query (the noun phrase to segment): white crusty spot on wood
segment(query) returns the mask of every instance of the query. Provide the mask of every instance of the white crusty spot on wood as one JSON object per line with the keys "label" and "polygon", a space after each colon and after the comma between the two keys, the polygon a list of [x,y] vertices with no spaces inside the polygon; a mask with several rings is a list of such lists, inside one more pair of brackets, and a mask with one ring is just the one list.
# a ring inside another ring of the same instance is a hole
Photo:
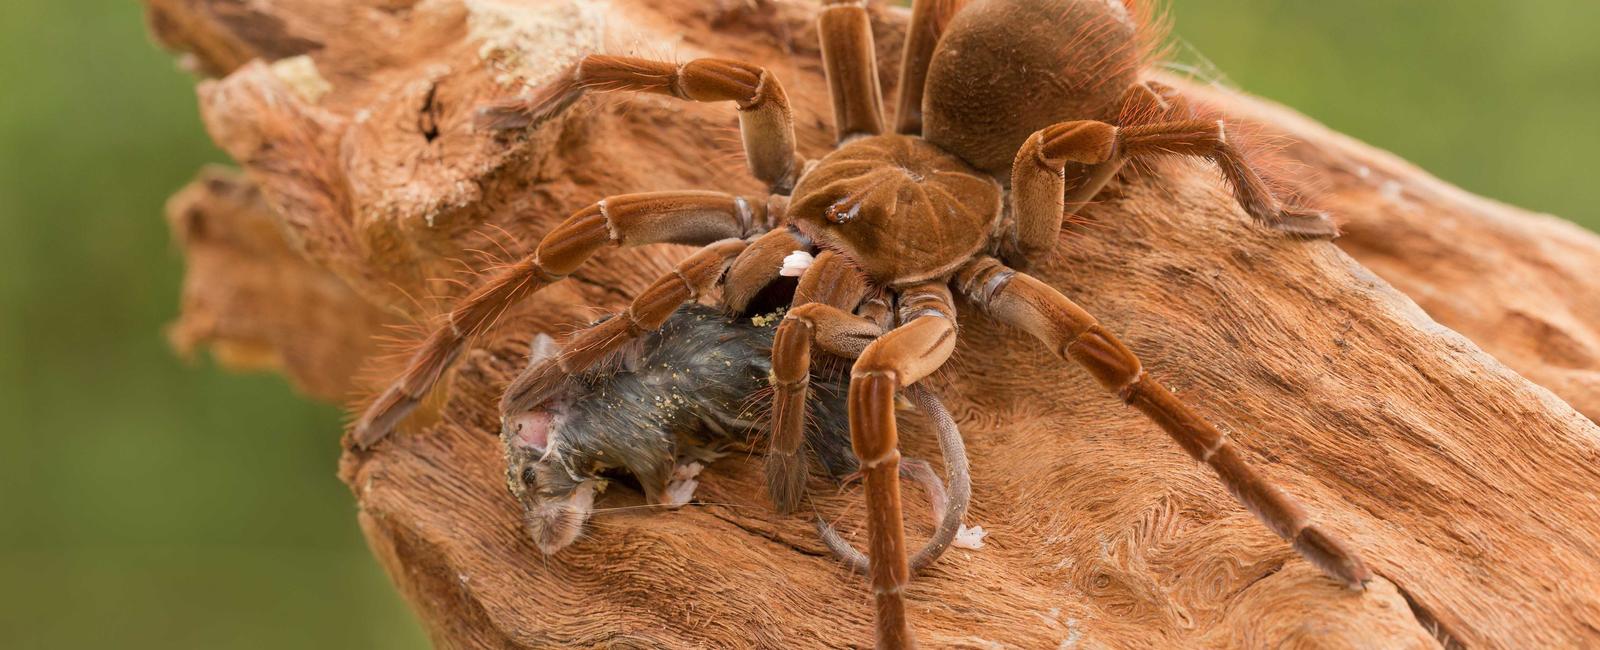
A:
{"label": "white crusty spot on wood", "polygon": [[987,534],[985,530],[980,526],[969,527],[962,525],[951,542],[951,546],[958,548],[973,550],[978,550],[984,547],[983,541]]}
{"label": "white crusty spot on wood", "polygon": [[278,60],[270,64],[269,68],[273,75],[279,79],[302,99],[308,103],[315,104],[325,95],[333,90],[333,86],[320,74],[313,59],[306,54]]}
{"label": "white crusty spot on wood", "polygon": [[1074,618],[1070,618],[1065,621],[1068,628],[1068,636],[1061,641],[1057,650],[1069,650],[1078,647],[1079,642],[1082,638],[1082,630],[1078,628],[1078,621]]}
{"label": "white crusty spot on wood", "polygon": [[478,56],[497,67],[496,81],[502,84],[522,83],[537,86],[564,69],[566,64],[584,55],[598,51],[603,41],[605,18],[610,3],[601,0],[564,0],[551,2],[529,3],[506,0],[466,0],[467,20],[470,39],[479,43]]}

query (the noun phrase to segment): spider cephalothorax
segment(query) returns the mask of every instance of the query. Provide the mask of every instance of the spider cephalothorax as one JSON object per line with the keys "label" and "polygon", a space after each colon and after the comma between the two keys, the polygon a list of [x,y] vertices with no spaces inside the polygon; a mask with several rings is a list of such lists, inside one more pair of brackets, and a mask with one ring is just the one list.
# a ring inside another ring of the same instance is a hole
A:
{"label": "spider cephalothorax", "polygon": [[900,135],[877,135],[854,140],[824,157],[802,177],[788,211],[789,222],[821,248],[836,251],[857,264],[877,286],[898,286],[948,275],[986,246],[1000,221],[1002,193],[998,183],[953,155],[919,138]]}
{"label": "spider cephalothorax", "polygon": [[423,344],[404,374],[368,408],[353,432],[357,444],[372,445],[417,404],[466,345],[512,303],[570,274],[601,246],[673,242],[704,246],[640,294],[627,309],[571,336],[559,357],[533,366],[514,382],[502,399],[502,416],[513,417],[541,404],[565,375],[588,369],[643,333],[658,330],[677,306],[720,286],[723,307],[738,314],[773,285],[792,252],[819,253],[801,277],[771,346],[772,425],[766,468],[771,499],[784,514],[798,508],[805,492],[804,431],[812,351],[854,360],[847,400],[852,449],[860,462],[867,501],[869,552],[864,557],[823,528],[829,547],[872,580],[880,647],[912,646],[903,593],[912,571],[939,555],[936,543],[907,561],[900,502],[895,395],[904,388],[926,396],[918,383],[949,360],[957,340],[957,293],[989,318],[1028,333],[1155,422],[1195,459],[1209,465],[1241,503],[1327,575],[1357,590],[1371,575],[1357,555],[1329,531],[1315,524],[1295,500],[1250,468],[1221,432],[1143,371],[1140,361],[1121,341],[1060,291],[1023,272],[1055,249],[1064,219],[1094,199],[1130,161],[1159,155],[1197,157],[1214,162],[1246,214],[1262,225],[1299,236],[1326,237],[1336,232],[1324,215],[1284,208],[1234,146],[1222,121],[1203,118],[1170,88],[1140,78],[1152,44],[1143,5],[1133,0],[975,0],[962,9],[958,0],[915,0],[907,35],[894,125],[885,125],[868,13],[862,0],[824,0],[817,22],[839,147],[811,164],[796,155],[789,102],[776,77],[751,63],[705,58],[681,64],[626,57],[588,55],[539,93],[486,109],[485,124],[495,129],[535,128],[590,91],[640,90],[696,101],[735,101],[749,167],[771,189],[768,197],[741,197],[703,190],[611,196],[579,211],[545,235],[532,253],[465,298]]}

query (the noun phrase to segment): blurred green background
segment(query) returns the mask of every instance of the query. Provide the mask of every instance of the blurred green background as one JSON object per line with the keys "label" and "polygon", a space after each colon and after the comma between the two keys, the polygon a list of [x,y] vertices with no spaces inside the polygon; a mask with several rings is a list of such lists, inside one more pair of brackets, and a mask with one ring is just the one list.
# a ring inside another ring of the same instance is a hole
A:
{"label": "blurred green background", "polygon": [[[334,477],[340,414],[334,408],[301,400],[277,377],[224,374],[207,363],[187,366],[168,353],[161,327],[174,317],[182,268],[162,220],[162,202],[205,162],[223,161],[200,129],[190,80],[146,37],[138,4],[124,0],[7,0],[0,10],[0,356],[0,647],[410,648],[426,646],[417,625],[362,545],[348,492]],[[1176,32],[1241,88],[1280,100],[1361,139],[1389,148],[1448,180],[1485,195],[1600,228],[1600,189],[1586,155],[1600,151],[1600,38],[1600,4],[1592,0],[1346,0],[1221,0],[1176,6]]]}

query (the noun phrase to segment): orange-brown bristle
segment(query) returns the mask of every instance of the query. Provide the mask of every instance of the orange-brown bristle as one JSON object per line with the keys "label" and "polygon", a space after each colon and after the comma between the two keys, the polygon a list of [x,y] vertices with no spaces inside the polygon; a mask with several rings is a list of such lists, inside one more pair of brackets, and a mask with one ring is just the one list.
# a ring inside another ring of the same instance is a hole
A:
{"label": "orange-brown bristle", "polygon": [[736,178],[746,173],[746,156],[741,133],[736,126],[730,124],[710,130],[712,156],[705,161],[725,176]]}
{"label": "orange-brown bristle", "polygon": [[1169,121],[1175,117],[1169,107],[1158,103],[1141,101],[1137,102],[1128,101],[1123,104],[1118,115],[1114,121],[1116,125],[1123,127],[1139,125],[1146,125]]}
{"label": "orange-brown bristle", "polygon": [[[1062,78],[1086,80],[1090,93],[1107,95],[1118,92],[1121,88],[1107,88],[1106,84],[1119,84],[1130,75],[1136,76],[1163,56],[1169,23],[1154,2],[1146,0],[1081,0],[1065,3],[1059,23],[1071,31],[1061,48],[1071,69],[1061,71]],[[1093,7],[1103,2],[1104,7]]]}
{"label": "orange-brown bristle", "polygon": [[1287,149],[1296,143],[1293,138],[1280,132],[1270,131],[1257,123],[1232,119],[1215,107],[1207,104],[1197,104],[1195,109],[1203,119],[1217,119],[1226,122],[1230,142],[1273,193],[1287,206],[1298,208],[1320,209],[1319,201],[1327,192],[1326,178],[1308,172],[1308,167],[1288,154]]}
{"label": "orange-brown bristle", "polygon": [[[1171,15],[1163,3],[1156,0],[1121,0],[1129,21],[1134,26],[1133,47],[1142,66],[1149,66],[1165,58],[1170,54],[1171,44],[1168,37],[1171,31]],[[1119,0],[1107,0],[1113,2]]]}

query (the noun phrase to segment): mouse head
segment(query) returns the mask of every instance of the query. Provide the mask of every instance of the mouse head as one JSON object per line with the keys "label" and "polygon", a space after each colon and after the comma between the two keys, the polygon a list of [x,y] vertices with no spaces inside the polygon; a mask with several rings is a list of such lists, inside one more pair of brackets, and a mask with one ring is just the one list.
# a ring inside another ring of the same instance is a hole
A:
{"label": "mouse head", "polygon": [[[595,495],[604,481],[573,466],[571,454],[565,453],[561,433],[571,415],[574,394],[570,387],[562,387],[536,408],[506,417],[502,433],[507,471],[507,488],[523,507],[525,528],[542,552],[551,555],[575,541],[591,512]],[[530,362],[536,365],[559,356],[560,349],[549,335],[540,334],[533,341]]]}
{"label": "mouse head", "polygon": [[[675,470],[677,450],[676,428],[697,417],[687,402],[654,400],[661,387],[642,375],[643,357],[652,346],[627,346],[608,361],[604,370],[574,375],[560,375],[560,381],[541,386],[538,397],[525,408],[504,412],[502,439],[506,455],[508,488],[523,506],[526,529],[544,553],[553,553],[574,542],[592,511],[595,495],[605,489],[610,471],[634,478],[649,503],[670,504],[673,496],[667,490]],[[546,335],[533,341],[531,362],[536,366],[555,360],[562,352]]]}

